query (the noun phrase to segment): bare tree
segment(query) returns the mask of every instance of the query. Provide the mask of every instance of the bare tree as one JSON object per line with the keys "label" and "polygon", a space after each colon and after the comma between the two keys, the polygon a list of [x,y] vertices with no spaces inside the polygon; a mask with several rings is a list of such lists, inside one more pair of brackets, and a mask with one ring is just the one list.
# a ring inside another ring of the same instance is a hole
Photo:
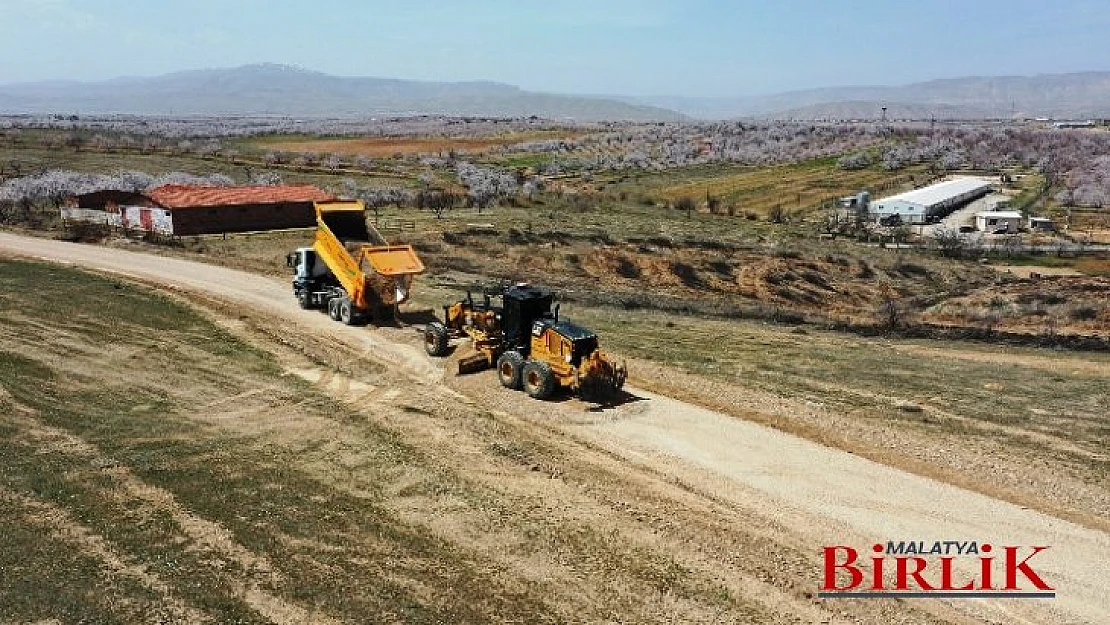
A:
{"label": "bare tree", "polygon": [[781,224],[786,222],[788,217],[787,212],[781,204],[776,204],[769,209],[767,218],[770,223]]}
{"label": "bare tree", "polygon": [[444,191],[426,190],[422,190],[418,192],[415,200],[418,208],[426,208],[432,211],[437,219],[441,219],[445,212],[459,203],[461,198],[456,194]]}
{"label": "bare tree", "polygon": [[960,258],[965,255],[968,247],[967,242],[967,238],[954,229],[948,228],[938,228],[933,233],[931,238],[937,247],[942,256],[950,258]]}

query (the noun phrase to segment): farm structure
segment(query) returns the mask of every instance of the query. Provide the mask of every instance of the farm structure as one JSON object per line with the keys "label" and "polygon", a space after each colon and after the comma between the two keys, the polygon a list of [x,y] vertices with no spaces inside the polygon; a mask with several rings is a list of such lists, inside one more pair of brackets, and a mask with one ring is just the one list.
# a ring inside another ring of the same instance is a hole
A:
{"label": "farm structure", "polygon": [[316,221],[313,202],[335,200],[334,196],[310,185],[222,187],[205,187],[182,185],[165,185],[151,190],[147,194],[156,206],[167,210],[171,213],[173,233],[176,236],[311,227]]}
{"label": "farm structure", "polygon": [[[311,185],[216,187],[184,185],[163,185],[140,195],[75,199],[61,211],[63,220],[102,223],[109,226],[151,232],[168,236],[182,236],[311,227],[315,224],[314,202],[335,200],[334,196]],[[127,204],[117,203],[117,199],[125,200]]]}
{"label": "farm structure", "polygon": [[1052,232],[1056,230],[1055,223],[1049,218],[1032,216],[1028,220],[1028,228],[1033,231]]}
{"label": "farm structure", "polygon": [[1012,211],[988,211],[975,214],[976,231],[995,232],[1002,231],[1011,233],[1015,233],[1022,227],[1023,217],[1020,212]]}
{"label": "farm structure", "polygon": [[944,216],[961,205],[990,193],[993,189],[991,183],[978,178],[964,177],[938,183],[878,200],[870,204],[870,215],[877,221],[882,222],[897,219],[904,223],[921,224]]}

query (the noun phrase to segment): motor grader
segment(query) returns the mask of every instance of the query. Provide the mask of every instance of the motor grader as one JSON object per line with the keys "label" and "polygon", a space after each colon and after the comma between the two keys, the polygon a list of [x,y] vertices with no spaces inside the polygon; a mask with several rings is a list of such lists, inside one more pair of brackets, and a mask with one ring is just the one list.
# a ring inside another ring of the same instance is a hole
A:
{"label": "motor grader", "polygon": [[[459,360],[459,375],[495,366],[500,383],[507,388],[524,391],[533,398],[547,399],[559,388],[567,388],[586,398],[600,397],[620,391],[627,377],[626,368],[600,350],[597,336],[589,330],[559,318],[557,305],[553,306],[554,294],[545,289],[527,284],[518,284],[493,294],[485,293],[482,301],[475,301],[471,293],[464,299],[444,308],[444,322],[434,321],[426,326],[424,334],[426,351],[430,355],[440,357],[448,354],[451,339],[469,338],[477,353]],[[501,305],[494,303],[499,297]]]}

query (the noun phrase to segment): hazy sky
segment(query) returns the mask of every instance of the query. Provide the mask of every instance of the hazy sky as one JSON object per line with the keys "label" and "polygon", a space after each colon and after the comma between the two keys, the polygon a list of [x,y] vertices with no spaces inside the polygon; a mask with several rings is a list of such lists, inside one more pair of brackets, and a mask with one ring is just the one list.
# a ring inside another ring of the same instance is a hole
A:
{"label": "hazy sky", "polygon": [[903,83],[946,77],[1110,70],[1110,4],[1105,0],[685,0],[107,0],[0,0],[0,83],[58,79],[96,80],[128,75],[153,75],[180,70],[269,62],[289,64],[340,75],[442,80],[496,80],[533,90],[601,94],[749,95],[820,86]]}

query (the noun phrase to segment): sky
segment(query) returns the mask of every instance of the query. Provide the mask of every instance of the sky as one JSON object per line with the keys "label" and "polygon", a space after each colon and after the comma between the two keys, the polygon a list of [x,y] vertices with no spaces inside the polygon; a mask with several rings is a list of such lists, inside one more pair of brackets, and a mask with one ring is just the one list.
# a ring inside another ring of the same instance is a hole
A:
{"label": "sky", "polygon": [[100,80],[123,76],[149,76],[190,69],[231,67],[262,62],[287,64],[337,75],[448,81],[489,80],[513,84],[528,90],[578,94],[720,96],[760,95],[822,86],[895,85],[939,78],[1110,70],[1110,7],[1105,0],[731,0],[0,0],[0,84],[60,79]]}

